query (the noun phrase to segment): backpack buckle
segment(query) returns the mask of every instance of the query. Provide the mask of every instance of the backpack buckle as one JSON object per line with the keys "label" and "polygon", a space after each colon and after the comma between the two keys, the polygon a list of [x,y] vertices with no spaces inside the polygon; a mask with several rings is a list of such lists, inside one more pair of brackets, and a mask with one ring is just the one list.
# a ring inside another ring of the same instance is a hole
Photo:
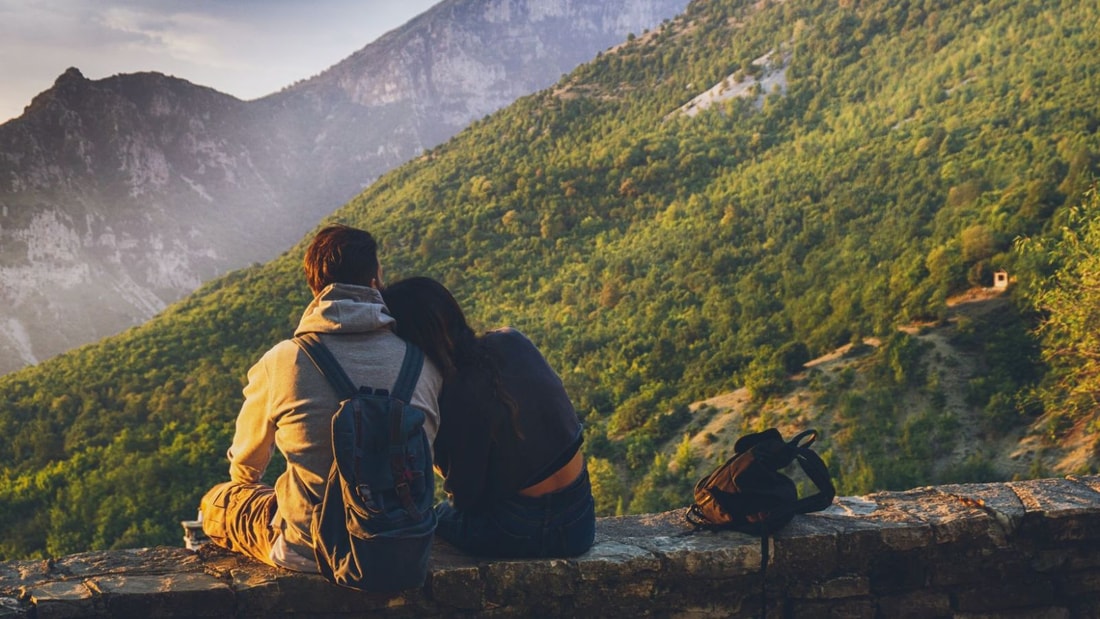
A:
{"label": "backpack buckle", "polygon": [[369,485],[365,484],[359,484],[356,488],[356,492],[359,497],[366,503],[371,504],[373,503],[373,497]]}
{"label": "backpack buckle", "polygon": [[408,497],[410,497],[411,493],[410,486],[406,480],[402,480],[395,485],[395,490],[399,497],[404,501]]}

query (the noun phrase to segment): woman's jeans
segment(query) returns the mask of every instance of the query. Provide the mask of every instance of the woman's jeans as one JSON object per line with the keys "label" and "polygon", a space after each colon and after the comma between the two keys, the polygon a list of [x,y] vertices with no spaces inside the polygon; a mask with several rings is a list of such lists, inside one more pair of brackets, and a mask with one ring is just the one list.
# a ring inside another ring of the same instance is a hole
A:
{"label": "woman's jeans", "polygon": [[473,513],[456,511],[448,500],[435,507],[438,518],[437,535],[467,553],[483,556],[518,558],[565,557],[580,555],[589,549],[594,541],[595,529],[594,501],[586,465],[577,479],[561,490],[538,497],[528,497],[517,494],[497,501],[484,511]]}

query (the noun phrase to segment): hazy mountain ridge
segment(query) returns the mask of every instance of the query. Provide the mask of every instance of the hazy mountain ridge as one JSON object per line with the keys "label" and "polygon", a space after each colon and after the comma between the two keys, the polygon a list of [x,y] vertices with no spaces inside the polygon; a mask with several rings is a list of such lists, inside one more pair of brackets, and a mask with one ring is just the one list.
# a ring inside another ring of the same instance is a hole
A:
{"label": "hazy mountain ridge", "polygon": [[[446,0],[411,21],[406,27],[393,31],[319,75],[259,101],[287,121],[279,124],[314,136],[312,156],[301,163],[314,169],[312,178],[323,181],[316,184],[327,191],[327,181],[338,182],[325,172],[340,163],[350,161],[369,174],[341,187],[340,204],[347,200],[380,174],[454,135],[470,122],[557,81],[563,74],[634,32],[650,28],[682,11],[688,0],[619,0],[597,3],[575,0],[532,2],[520,0]],[[315,118],[324,118],[324,126],[310,127],[288,117],[288,111],[309,108]],[[361,143],[377,147],[360,148]]]}
{"label": "hazy mountain ridge", "polygon": [[128,74],[92,81],[72,68],[29,104],[23,116],[0,126],[0,308],[0,374],[138,324],[216,275],[255,262],[271,259],[326,215],[386,171],[458,132],[465,124],[553,81],[597,52],[682,10],[688,0],[617,0],[599,3],[564,0],[554,2],[449,0],[372,43],[324,73],[257,101],[247,102],[186,81],[153,73]]}

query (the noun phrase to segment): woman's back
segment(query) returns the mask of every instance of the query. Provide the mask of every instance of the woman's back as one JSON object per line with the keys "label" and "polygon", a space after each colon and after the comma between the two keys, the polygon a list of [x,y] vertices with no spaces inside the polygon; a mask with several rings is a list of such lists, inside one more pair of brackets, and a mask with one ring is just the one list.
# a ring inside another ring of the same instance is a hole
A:
{"label": "woman's back", "polygon": [[[496,363],[500,383],[496,383],[488,370],[478,367],[462,368],[456,378],[445,385],[440,401],[442,423],[435,445],[436,461],[447,480],[445,486],[458,509],[472,508],[487,500],[502,497],[538,483],[566,464],[578,450],[582,439],[580,423],[562,382],[533,343],[517,329],[506,328],[487,332],[478,342]],[[497,385],[515,406],[514,412],[497,396]]]}
{"label": "woman's back", "polygon": [[476,337],[455,298],[440,282],[417,276],[395,283],[383,292],[385,300],[397,322],[397,334],[420,346],[444,373],[444,386],[439,399],[441,420],[434,447],[435,463],[445,477],[444,487],[450,498],[435,507],[438,520],[437,536],[468,552],[480,555],[522,557],[575,556],[589,549],[596,533],[591,485],[580,447],[582,440],[581,425],[563,384],[534,344],[521,332],[507,327]]}

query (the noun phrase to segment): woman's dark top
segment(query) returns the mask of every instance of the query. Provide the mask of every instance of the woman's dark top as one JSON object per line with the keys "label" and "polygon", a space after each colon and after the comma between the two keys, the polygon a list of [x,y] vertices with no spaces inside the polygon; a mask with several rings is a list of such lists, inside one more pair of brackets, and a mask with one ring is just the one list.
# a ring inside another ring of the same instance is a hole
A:
{"label": "woman's dark top", "polygon": [[[445,478],[444,486],[457,510],[477,511],[487,506],[490,501],[512,495],[547,478],[571,460],[582,443],[581,425],[560,379],[531,341],[516,329],[505,328],[485,333],[479,340],[495,358],[500,370],[500,386],[516,404],[517,412],[514,416],[507,406],[498,400],[491,376],[481,368],[463,369],[456,378],[445,383],[439,399],[441,423],[434,445],[435,463]],[[513,417],[519,427],[513,428]]]}

